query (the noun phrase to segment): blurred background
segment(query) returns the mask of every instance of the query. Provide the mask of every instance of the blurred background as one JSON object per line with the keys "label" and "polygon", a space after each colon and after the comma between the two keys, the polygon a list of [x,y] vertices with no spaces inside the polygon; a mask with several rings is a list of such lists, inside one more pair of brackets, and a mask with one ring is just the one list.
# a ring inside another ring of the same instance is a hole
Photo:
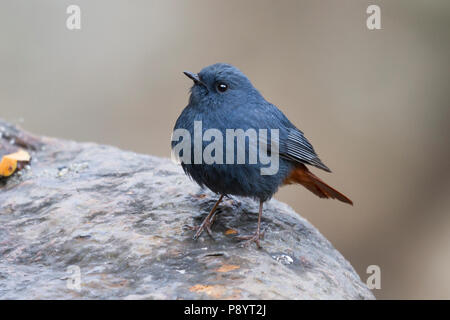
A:
{"label": "blurred background", "polygon": [[[130,1],[0,0],[0,117],[17,124],[34,133],[82,141],[92,141],[163,157],[170,157],[169,141],[174,122],[187,103],[191,82],[182,74],[182,70],[199,71],[203,67],[216,62],[228,62],[240,68],[267,99],[278,106],[307,136],[324,162],[333,170],[333,175],[314,170],[320,177],[350,197],[355,203],[354,207],[317,198],[301,186],[284,187],[276,196],[312,222],[352,264],[365,283],[369,264],[381,267],[381,290],[373,290],[377,298],[422,299],[450,299],[450,173],[449,168],[450,146],[450,2],[446,0],[350,1],[269,1],[255,0],[211,1],[207,0],[175,1]],[[66,9],[71,3],[81,7],[81,30],[70,31],[66,27]],[[381,7],[381,30],[367,30],[367,6],[374,3]]]}

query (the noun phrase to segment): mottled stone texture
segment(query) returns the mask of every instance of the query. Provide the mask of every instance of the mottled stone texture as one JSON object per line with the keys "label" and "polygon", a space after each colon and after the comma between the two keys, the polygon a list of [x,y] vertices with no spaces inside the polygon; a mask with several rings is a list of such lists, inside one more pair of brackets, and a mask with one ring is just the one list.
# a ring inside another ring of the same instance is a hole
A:
{"label": "mottled stone texture", "polygon": [[[258,204],[251,200],[238,198],[228,199],[222,204],[213,228],[214,240],[205,234],[197,241],[192,240],[193,231],[185,226],[199,224],[218,197],[206,190],[202,190],[185,176],[180,168],[169,160],[120,150],[111,146],[34,137],[0,120],[0,154],[19,146],[29,151],[33,158],[29,165],[9,178],[0,181],[0,299],[249,299],[374,299],[373,295],[362,282],[352,267],[314,227],[285,204],[272,200],[265,207],[262,225],[266,232],[260,251],[255,246],[241,248],[235,235],[252,233],[256,227]],[[81,276],[81,290],[67,286],[73,276],[68,266],[78,266]]]}

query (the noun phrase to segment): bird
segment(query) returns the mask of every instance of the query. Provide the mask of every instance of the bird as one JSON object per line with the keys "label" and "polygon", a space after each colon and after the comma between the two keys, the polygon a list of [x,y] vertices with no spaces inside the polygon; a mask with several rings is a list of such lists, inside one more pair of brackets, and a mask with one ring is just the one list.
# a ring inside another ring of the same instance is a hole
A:
{"label": "bird", "polygon": [[[261,228],[261,221],[264,203],[272,198],[281,186],[292,184],[300,184],[320,198],[332,198],[351,205],[354,204],[349,198],[329,185],[309,170],[308,165],[328,172],[332,172],[319,158],[312,145],[305,136],[283,113],[278,107],[267,101],[253,85],[247,76],[235,66],[225,63],[217,63],[204,68],[198,73],[184,71],[185,75],[193,81],[188,104],[182,111],[175,123],[173,134],[179,129],[191,136],[195,136],[196,122],[201,124],[201,135],[211,128],[226,137],[227,130],[249,129],[273,131],[277,129],[278,135],[278,170],[273,174],[261,174],[261,169],[265,165],[259,160],[255,163],[228,163],[224,160],[213,163],[195,161],[195,153],[203,152],[208,144],[208,139],[201,139],[201,149],[195,146],[195,138],[185,141],[187,148],[178,155],[184,172],[202,188],[206,187],[219,196],[211,211],[196,229],[193,239],[197,240],[204,230],[211,236],[211,227],[217,209],[224,196],[239,196],[252,198],[259,202],[258,218],[256,232],[250,235],[238,236],[239,240],[245,240],[244,244],[254,243],[261,249],[260,239],[265,235]],[[172,137],[171,145],[173,153],[180,141]],[[268,154],[275,151],[269,145]],[[215,151],[230,151],[224,147]],[[245,150],[245,157],[249,158],[249,150]],[[235,157],[237,151],[233,148],[232,153]]]}

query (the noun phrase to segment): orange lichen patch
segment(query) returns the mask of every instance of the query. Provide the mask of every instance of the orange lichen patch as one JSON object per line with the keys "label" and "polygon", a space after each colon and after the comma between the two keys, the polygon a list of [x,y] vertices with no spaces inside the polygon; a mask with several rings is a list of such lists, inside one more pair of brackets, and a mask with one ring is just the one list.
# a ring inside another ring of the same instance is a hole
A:
{"label": "orange lichen patch", "polygon": [[208,195],[204,194],[193,194],[191,193],[190,195],[195,198],[200,199],[202,199],[206,197]]}
{"label": "orange lichen patch", "polygon": [[225,265],[223,265],[215,271],[220,272],[227,272],[238,269],[241,267],[237,265],[223,264]]}
{"label": "orange lichen patch", "polygon": [[22,150],[17,151],[17,152],[3,156],[1,161],[0,162],[0,176],[8,177],[9,176],[13,173],[14,173],[17,168],[18,161],[19,162],[28,162],[30,161],[30,157],[29,153],[23,150]]}
{"label": "orange lichen patch", "polygon": [[225,235],[235,234],[239,233],[235,230],[233,229],[229,229],[225,231]]}
{"label": "orange lichen patch", "polygon": [[188,289],[190,290],[188,291],[200,293],[205,293],[210,296],[216,298],[220,298],[222,297],[225,290],[223,286],[219,285],[207,285],[197,284]]}
{"label": "orange lichen patch", "polygon": [[11,175],[16,170],[17,166],[17,161],[12,159],[10,159],[5,156],[2,159],[1,163],[0,161],[0,176],[3,176],[7,177]]}

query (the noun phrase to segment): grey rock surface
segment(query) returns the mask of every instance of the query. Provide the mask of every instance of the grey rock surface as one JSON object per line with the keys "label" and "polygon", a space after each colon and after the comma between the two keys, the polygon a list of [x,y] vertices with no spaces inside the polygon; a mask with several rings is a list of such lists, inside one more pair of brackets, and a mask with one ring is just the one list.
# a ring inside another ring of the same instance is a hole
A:
{"label": "grey rock surface", "polygon": [[262,250],[253,246],[241,248],[235,234],[251,234],[256,228],[258,205],[253,200],[238,198],[228,199],[222,203],[213,228],[214,240],[204,233],[198,241],[192,241],[193,232],[185,226],[199,224],[217,199],[216,195],[201,189],[184,175],[180,167],[169,160],[120,150],[110,146],[34,137],[0,121],[0,150],[13,147],[19,140],[21,148],[27,148],[32,156],[31,164],[9,178],[0,181],[0,299],[374,299],[372,293],[362,282],[352,267],[314,227],[285,204],[272,200],[265,205],[262,225],[266,232]]}

